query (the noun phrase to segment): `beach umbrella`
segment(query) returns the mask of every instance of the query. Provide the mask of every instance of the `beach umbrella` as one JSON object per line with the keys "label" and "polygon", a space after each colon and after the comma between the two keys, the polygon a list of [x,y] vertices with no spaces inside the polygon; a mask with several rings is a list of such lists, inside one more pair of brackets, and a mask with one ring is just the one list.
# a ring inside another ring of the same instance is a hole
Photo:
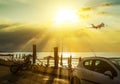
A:
{"label": "beach umbrella", "polygon": [[48,56],[44,57],[44,59],[51,59],[55,58],[51,56]]}
{"label": "beach umbrella", "polygon": [[44,57],[44,59],[47,59],[47,66],[49,66],[49,60],[55,58],[51,56],[46,56],[48,57]]}

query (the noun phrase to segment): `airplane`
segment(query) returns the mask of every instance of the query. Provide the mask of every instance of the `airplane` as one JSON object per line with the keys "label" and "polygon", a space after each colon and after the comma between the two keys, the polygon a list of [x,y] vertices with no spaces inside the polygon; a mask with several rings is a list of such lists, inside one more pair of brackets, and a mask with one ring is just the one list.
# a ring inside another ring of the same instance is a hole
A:
{"label": "airplane", "polygon": [[103,23],[101,23],[97,25],[91,24],[92,26],[92,28],[99,29],[100,29],[106,25],[102,22]]}

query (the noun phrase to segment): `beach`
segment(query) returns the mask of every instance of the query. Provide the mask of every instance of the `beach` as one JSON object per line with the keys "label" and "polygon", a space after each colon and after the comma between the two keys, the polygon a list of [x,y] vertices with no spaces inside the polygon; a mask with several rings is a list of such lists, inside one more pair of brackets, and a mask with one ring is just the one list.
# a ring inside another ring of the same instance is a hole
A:
{"label": "beach", "polygon": [[44,74],[46,73],[42,74],[37,72],[36,74],[36,72],[28,71],[23,72],[16,75],[10,73],[9,68],[10,67],[0,66],[0,68],[2,68],[0,71],[0,75],[1,73],[0,78],[0,84],[69,84],[69,79],[64,78],[60,78],[60,77],[48,74]]}

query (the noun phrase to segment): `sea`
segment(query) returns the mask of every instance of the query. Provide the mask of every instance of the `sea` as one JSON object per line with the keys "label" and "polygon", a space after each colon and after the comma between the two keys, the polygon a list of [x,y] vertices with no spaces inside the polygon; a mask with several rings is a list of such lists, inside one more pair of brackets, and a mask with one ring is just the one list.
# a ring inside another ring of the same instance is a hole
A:
{"label": "sea", "polygon": [[[68,58],[71,56],[73,58],[75,59],[72,59],[72,65],[73,67],[77,66],[80,56],[81,58],[88,57],[95,57],[93,56],[100,57],[109,57],[107,58],[112,57],[120,57],[120,52],[58,52],[58,56],[61,57],[62,54],[63,60],[63,66],[66,66],[64,67],[68,66],[68,61],[67,57]],[[54,52],[38,52],[36,53],[37,57],[36,64],[40,65],[42,62],[42,64],[46,64],[47,63],[47,59],[46,61],[45,57],[50,56],[54,57]],[[14,56],[14,60],[22,60],[23,58],[23,56],[28,55],[33,53],[31,52],[0,52],[0,54],[13,54]],[[0,56],[0,59],[4,59],[7,60],[11,58],[8,56]],[[52,58],[50,61],[50,66],[54,66],[54,61]],[[59,62],[60,64],[60,59]]]}

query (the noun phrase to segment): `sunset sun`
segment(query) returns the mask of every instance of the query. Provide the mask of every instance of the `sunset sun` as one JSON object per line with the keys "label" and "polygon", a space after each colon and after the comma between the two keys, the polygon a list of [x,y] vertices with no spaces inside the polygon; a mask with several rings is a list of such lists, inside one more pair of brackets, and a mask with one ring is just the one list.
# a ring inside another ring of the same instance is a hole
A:
{"label": "sunset sun", "polygon": [[58,24],[66,24],[73,23],[71,24],[76,23],[78,22],[78,17],[74,10],[68,9],[64,9],[66,8],[62,9],[58,10],[58,11],[55,17],[55,23]]}

